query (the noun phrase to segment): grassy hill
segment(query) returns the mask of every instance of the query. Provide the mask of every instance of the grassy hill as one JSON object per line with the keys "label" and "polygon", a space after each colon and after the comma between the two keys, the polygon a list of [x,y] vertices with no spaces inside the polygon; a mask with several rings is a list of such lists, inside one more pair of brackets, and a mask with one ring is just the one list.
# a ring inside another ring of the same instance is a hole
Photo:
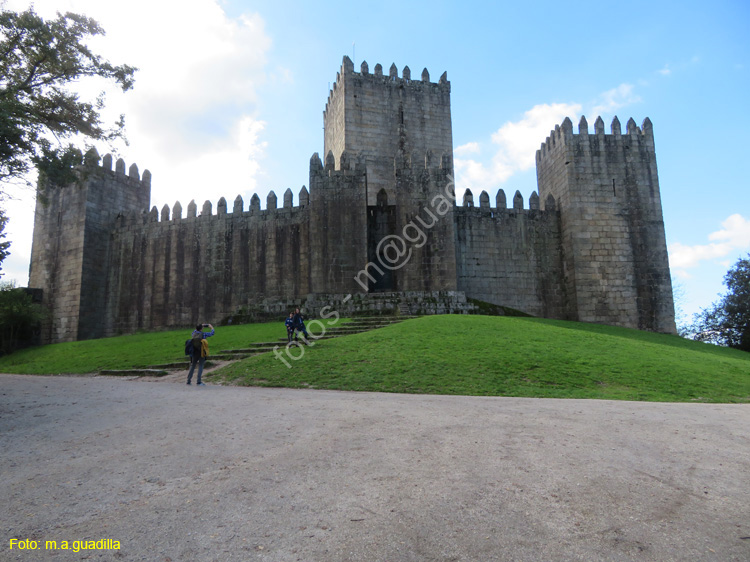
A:
{"label": "grassy hill", "polygon": [[[37,374],[81,374],[97,372],[102,370],[139,368],[186,359],[184,355],[184,342],[191,336],[192,328],[178,331],[143,333],[92,340],[56,344],[22,350],[0,358],[0,373]],[[268,341],[281,337],[285,331],[282,323],[265,323],[216,328],[216,334],[208,340],[212,354],[224,349],[246,347],[249,342]]]}
{"label": "grassy hill", "polygon": [[[268,353],[231,364],[207,377],[209,381],[241,385],[416,393],[702,402],[750,402],[750,354],[686,340],[677,337],[599,325],[527,318],[452,315],[418,318],[375,331],[329,340],[318,340],[312,346],[293,350],[281,360]],[[0,372],[45,374],[94,372],[104,369],[122,369],[146,366],[183,359],[182,347],[191,330],[184,330],[66,343],[30,349],[0,358]],[[282,323],[221,327],[210,341],[212,351],[248,346],[252,342],[275,340],[285,334]]]}
{"label": "grassy hill", "polygon": [[[242,385],[416,393],[667,401],[750,402],[750,354],[686,340],[678,337],[599,325],[527,318],[471,316],[435,316],[416,319],[375,331],[333,340],[317,342],[296,361],[284,355],[287,365],[272,354],[254,357],[231,365],[213,375],[214,379]],[[290,350],[295,357],[302,351]]]}

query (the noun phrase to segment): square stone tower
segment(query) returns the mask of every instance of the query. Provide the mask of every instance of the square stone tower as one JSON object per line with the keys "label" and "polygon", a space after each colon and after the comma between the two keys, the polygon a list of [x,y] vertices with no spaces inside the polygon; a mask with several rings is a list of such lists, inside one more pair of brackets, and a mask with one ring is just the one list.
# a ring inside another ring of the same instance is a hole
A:
{"label": "square stone tower", "polygon": [[428,71],[424,69],[419,80],[412,80],[409,66],[404,68],[400,78],[395,64],[391,65],[388,76],[384,75],[380,64],[376,65],[372,75],[366,62],[361,63],[361,73],[356,73],[351,59],[344,55],[342,66],[328,98],[324,113],[324,154],[332,152],[338,165],[341,153],[346,151],[354,161],[364,161],[367,167],[368,205],[376,206],[379,190],[385,189],[390,201],[395,201],[394,160],[399,154],[416,155],[416,160],[423,160],[429,150],[439,159],[445,154],[452,158],[452,132],[450,98],[450,85],[444,72],[437,83],[431,83]]}
{"label": "square stone tower", "polygon": [[536,155],[539,195],[544,205],[553,197],[560,215],[563,262],[563,280],[568,300],[569,319],[614,325],[666,333],[676,333],[673,299],[651,121],[647,117],[639,129],[633,119],[628,120],[626,133],[622,135],[620,121],[615,116],[610,134],[606,134],[601,116],[596,120],[594,134],[590,134],[586,118],[582,117],[576,135],[568,118],[552,132]]}
{"label": "square stone tower", "polygon": [[[452,132],[450,102],[450,85],[444,72],[437,83],[430,82],[428,70],[424,68],[420,80],[412,80],[410,68],[405,67],[400,78],[394,63],[386,77],[378,63],[372,75],[366,62],[362,63],[360,73],[355,72],[352,61],[345,56],[324,111],[324,144],[327,161],[333,159],[342,170],[352,161],[365,170],[365,206],[341,209],[342,213],[361,217],[367,232],[366,262],[361,265],[369,274],[368,292],[456,290],[457,286],[453,201]],[[311,189],[313,209],[320,203]]]}
{"label": "square stone tower", "polygon": [[31,257],[29,286],[43,290],[43,302],[50,312],[50,319],[42,326],[42,339],[44,343],[81,340],[104,336],[107,323],[106,297],[115,289],[108,285],[108,268],[111,263],[110,240],[118,216],[130,212],[142,214],[148,209],[151,187],[151,173],[146,169],[141,177],[134,163],[126,173],[124,160],[118,158],[112,171],[113,159],[108,153],[102,160],[92,148],[85,157],[85,165],[78,170],[79,180],[71,185],[61,186],[41,181],[37,189],[37,195]]}

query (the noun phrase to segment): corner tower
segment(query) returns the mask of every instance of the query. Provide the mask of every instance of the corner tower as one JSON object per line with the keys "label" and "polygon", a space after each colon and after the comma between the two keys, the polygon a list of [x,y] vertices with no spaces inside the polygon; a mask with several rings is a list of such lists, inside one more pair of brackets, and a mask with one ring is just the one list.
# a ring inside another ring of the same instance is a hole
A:
{"label": "corner tower", "polygon": [[536,155],[539,194],[543,205],[550,195],[555,198],[560,217],[563,258],[563,280],[567,297],[567,317],[573,320],[601,323],[666,333],[676,333],[673,299],[651,121],[647,117],[639,129],[631,118],[628,122],[626,134],[622,134],[619,120],[615,116],[610,134],[606,134],[601,116],[596,120],[594,134],[589,134],[587,119],[581,117],[577,136],[568,118],[552,132]]}
{"label": "corner tower", "polygon": [[107,286],[112,231],[118,215],[132,211],[142,214],[147,210],[150,201],[151,175],[147,169],[141,179],[136,164],[131,165],[127,175],[124,160],[118,159],[112,171],[112,155],[105,155],[101,166],[99,154],[93,149],[86,154],[85,163],[78,171],[79,180],[71,185],[61,186],[40,181],[38,186],[31,256],[29,287],[43,289],[43,302],[50,311],[50,320],[43,326],[42,343],[82,340],[105,336],[106,321],[104,317],[106,297],[112,288]]}

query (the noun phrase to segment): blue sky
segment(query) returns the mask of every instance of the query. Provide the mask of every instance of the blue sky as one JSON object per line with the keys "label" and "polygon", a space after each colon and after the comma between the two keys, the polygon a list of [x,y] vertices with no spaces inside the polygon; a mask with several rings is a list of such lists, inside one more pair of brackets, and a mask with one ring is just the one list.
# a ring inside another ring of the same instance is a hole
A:
{"label": "blue sky", "polygon": [[[152,204],[158,206],[225,198],[231,203],[239,193],[247,204],[256,191],[263,202],[271,189],[280,197],[288,187],[296,194],[307,181],[310,154],[323,150],[322,111],[344,54],[359,63],[408,66],[417,76],[425,66],[434,82],[446,70],[452,86],[452,112],[457,188],[486,189],[493,200],[498,187],[511,194],[520,189],[526,201],[536,186],[533,154],[550,131],[568,115],[576,124],[583,114],[591,125],[600,114],[608,126],[615,114],[624,125],[631,116],[639,125],[646,116],[653,122],[663,209],[673,277],[682,295],[677,299],[687,317],[718,298],[726,269],[750,251],[750,182],[743,166],[750,128],[750,4],[740,1],[696,2],[459,3],[439,2],[318,3],[193,0],[133,0],[127,4],[86,0],[37,0],[34,7],[44,16],[67,10],[85,13],[101,22],[108,34],[94,46],[114,62],[125,62],[139,66],[135,90],[124,95],[112,91],[108,99],[113,113],[126,113],[131,146],[119,148],[125,162],[153,172]],[[5,278],[27,283],[33,205],[29,192],[16,191],[17,201],[8,202],[12,256],[4,263]],[[9,9],[24,9],[29,3],[7,1]],[[102,85],[80,84],[81,90],[95,92]]]}

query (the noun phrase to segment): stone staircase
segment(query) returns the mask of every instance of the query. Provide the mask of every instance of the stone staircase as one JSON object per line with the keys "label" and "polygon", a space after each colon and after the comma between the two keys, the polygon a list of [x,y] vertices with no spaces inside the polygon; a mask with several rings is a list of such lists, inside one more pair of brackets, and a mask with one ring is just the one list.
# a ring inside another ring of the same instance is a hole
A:
{"label": "stone staircase", "polygon": [[[399,316],[377,316],[353,318],[345,323],[339,323],[324,329],[308,320],[306,324],[311,341],[318,341],[362,333],[394,324],[413,318],[417,316],[401,315]],[[287,344],[287,337],[282,337],[275,341],[253,343],[248,348],[222,350],[217,353],[212,353],[204,366],[209,367],[212,361],[236,361],[256,355],[273,351],[276,347],[281,348]],[[99,375],[140,376],[166,376],[170,371],[185,370],[189,369],[189,359],[151,366],[144,369],[113,370],[101,371]]]}
{"label": "stone staircase", "polygon": [[[306,326],[311,341],[318,341],[366,332],[400,322],[413,316],[382,316],[378,317],[368,317],[356,318],[344,324],[329,327],[322,331],[318,331],[317,326],[307,321]],[[275,341],[267,342],[258,342],[247,348],[220,351],[220,354],[226,354],[243,358],[262,353],[270,352],[277,347],[283,347],[287,342],[287,337],[282,337]]]}

